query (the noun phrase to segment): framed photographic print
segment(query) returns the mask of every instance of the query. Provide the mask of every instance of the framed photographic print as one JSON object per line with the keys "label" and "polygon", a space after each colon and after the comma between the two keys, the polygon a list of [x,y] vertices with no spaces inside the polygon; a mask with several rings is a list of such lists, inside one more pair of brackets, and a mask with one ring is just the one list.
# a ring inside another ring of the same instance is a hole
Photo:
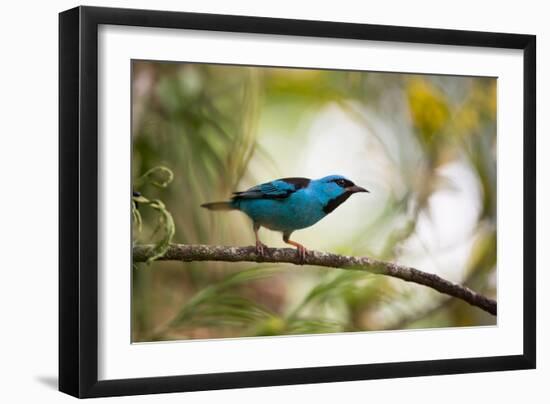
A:
{"label": "framed photographic print", "polygon": [[535,368],[535,36],[526,35],[158,11],[80,7],[60,13],[60,334],[59,389],[78,398]]}

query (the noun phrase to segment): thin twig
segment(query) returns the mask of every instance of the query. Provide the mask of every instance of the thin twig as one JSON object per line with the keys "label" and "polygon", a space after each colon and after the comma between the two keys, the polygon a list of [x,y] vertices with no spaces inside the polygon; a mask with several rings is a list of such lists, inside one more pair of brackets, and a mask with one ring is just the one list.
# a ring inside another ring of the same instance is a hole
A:
{"label": "thin twig", "polygon": [[[496,315],[497,311],[497,305],[496,301],[475,292],[467,287],[451,282],[436,275],[420,271],[414,268],[393,263],[381,261],[367,257],[360,257],[346,256],[310,250],[302,262],[295,249],[285,248],[267,248],[263,256],[257,255],[254,247],[243,247],[200,245],[186,245],[174,244],[169,246],[165,254],[157,260],[183,261],[187,262],[194,261],[254,262],[287,263],[299,265],[310,265],[364,271],[377,274],[390,276],[429,287],[447,295],[458,298],[491,314]],[[146,262],[154,250],[154,245],[135,245],[133,249],[134,262]]]}

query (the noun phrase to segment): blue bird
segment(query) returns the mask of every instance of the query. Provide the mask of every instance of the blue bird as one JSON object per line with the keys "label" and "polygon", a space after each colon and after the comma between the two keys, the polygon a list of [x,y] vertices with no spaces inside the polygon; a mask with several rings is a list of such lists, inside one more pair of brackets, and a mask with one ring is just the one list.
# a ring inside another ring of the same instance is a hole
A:
{"label": "blue bird", "polygon": [[230,201],[206,203],[201,206],[210,210],[240,210],[252,219],[256,243],[256,253],[263,256],[266,245],[259,240],[258,231],[262,226],[272,230],[282,232],[284,242],[297,247],[297,253],[303,262],[308,250],[302,245],[290,239],[290,235],[296,230],[306,228],[311,226],[332,212],[353,194],[360,192],[369,192],[341,175],[331,175],[320,179],[313,180],[306,178],[284,178],[261,184],[242,192],[234,192]]}

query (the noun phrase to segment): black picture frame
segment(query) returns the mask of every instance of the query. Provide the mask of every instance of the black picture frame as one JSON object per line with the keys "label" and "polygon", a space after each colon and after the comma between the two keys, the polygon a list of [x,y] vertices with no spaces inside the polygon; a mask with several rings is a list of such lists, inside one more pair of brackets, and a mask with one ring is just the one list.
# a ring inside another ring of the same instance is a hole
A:
{"label": "black picture frame", "polygon": [[[59,231],[59,390],[77,397],[96,397],[313,383],[494,371],[535,368],[536,364],[536,277],[536,164],[535,160],[536,82],[536,36],[529,35],[404,27],[317,21],[126,9],[78,7],[60,13],[59,18]],[[524,68],[523,113],[524,125],[523,188],[524,216],[523,252],[523,355],[356,365],[187,375],[98,381],[98,92],[98,26],[102,24],[200,30],[399,42],[518,49],[523,51]]]}

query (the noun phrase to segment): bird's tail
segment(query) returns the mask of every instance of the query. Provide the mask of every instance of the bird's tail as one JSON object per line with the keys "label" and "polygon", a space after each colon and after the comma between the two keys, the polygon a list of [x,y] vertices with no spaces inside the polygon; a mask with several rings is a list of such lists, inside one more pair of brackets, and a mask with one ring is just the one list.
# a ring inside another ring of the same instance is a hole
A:
{"label": "bird's tail", "polygon": [[211,210],[217,211],[222,210],[232,210],[237,208],[229,201],[224,201],[222,202],[214,202],[202,204],[201,207]]}

